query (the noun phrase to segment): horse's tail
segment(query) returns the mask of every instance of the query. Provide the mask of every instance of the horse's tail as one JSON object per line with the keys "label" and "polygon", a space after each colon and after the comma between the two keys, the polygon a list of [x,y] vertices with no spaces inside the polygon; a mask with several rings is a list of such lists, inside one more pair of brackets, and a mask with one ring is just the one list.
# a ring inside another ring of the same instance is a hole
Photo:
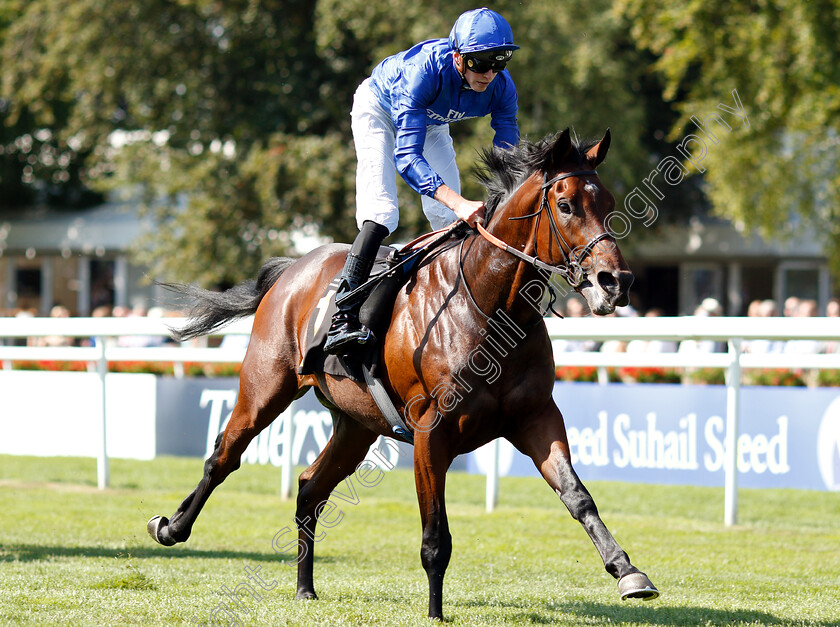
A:
{"label": "horse's tail", "polygon": [[191,302],[188,308],[188,323],[181,329],[170,328],[172,337],[179,342],[208,334],[237,319],[253,314],[263,298],[280,276],[296,260],[284,257],[273,257],[266,262],[261,269],[256,280],[247,280],[223,292],[215,292],[203,289],[194,285],[163,283],[163,286],[181,294]]}

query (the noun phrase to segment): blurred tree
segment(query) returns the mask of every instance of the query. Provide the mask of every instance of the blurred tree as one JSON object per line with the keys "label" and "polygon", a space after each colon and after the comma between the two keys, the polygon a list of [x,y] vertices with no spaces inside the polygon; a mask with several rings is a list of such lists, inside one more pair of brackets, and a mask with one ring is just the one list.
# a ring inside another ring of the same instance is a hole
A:
{"label": "blurred tree", "polygon": [[[717,145],[710,142],[703,162],[708,195],[716,212],[746,230],[758,229],[765,235],[785,235],[807,224],[827,243],[834,271],[840,271],[840,126],[840,0],[800,0],[673,2],[662,0],[618,0],[619,12],[633,22],[633,35],[640,46],[659,56],[654,68],[664,80],[664,95],[681,114],[671,130],[672,141],[698,132],[692,116],[701,122],[714,111],[733,124],[731,133],[715,122]],[[718,108],[718,103],[735,109],[733,90],[737,93],[749,121],[749,129],[734,116]]]}
{"label": "blurred tree", "polygon": [[[54,206],[78,207],[96,202],[102,198],[87,188],[81,180],[80,171],[87,153],[73,148],[58,139],[50,129],[37,124],[29,106],[21,106],[14,111],[14,100],[0,91],[0,210],[39,203],[48,203]],[[20,16],[27,4],[24,0],[0,0],[0,43],[4,42],[4,35]],[[57,116],[64,117],[67,108],[57,105]]]}
{"label": "blurred tree", "polygon": [[[227,284],[253,275],[266,256],[290,251],[292,231],[309,229],[348,242],[357,232],[353,218],[355,158],[348,124],[353,91],[380,59],[427,38],[446,37],[456,16],[475,5],[462,2],[391,0],[227,0],[150,0],[105,4],[91,0],[0,0],[0,146],[1,206],[20,207],[48,190],[67,198],[89,187],[101,191],[114,190],[143,201],[161,228],[137,244],[137,260],[151,265],[153,276],[210,284]],[[571,125],[581,136],[600,136],[609,125],[615,141],[603,176],[620,202],[670,147],[661,130],[669,128],[675,116],[659,96],[662,88],[644,70],[653,57],[631,44],[626,19],[612,10],[612,0],[569,1],[560,12],[550,3],[524,3],[505,0],[493,6],[510,20],[521,49],[509,66],[520,92],[520,124],[524,135],[534,140]],[[466,195],[478,198],[483,194],[471,177],[478,150],[491,144],[490,123],[481,120],[452,125]],[[402,237],[427,228],[417,196],[400,183]],[[680,215],[690,184],[671,199],[672,216]]]}
{"label": "blurred tree", "polygon": [[[346,140],[350,121],[344,119],[352,83],[370,62],[347,58],[339,70],[322,62],[315,48],[314,4],[306,0],[233,0],[223,3],[200,0],[152,0],[104,5],[92,0],[34,0],[0,4],[7,21],[2,31],[2,88],[6,133],[29,127],[85,160],[82,180],[98,190],[116,189],[140,196],[163,227],[140,248],[141,261],[150,262],[155,275],[207,283],[229,282],[254,273],[267,255],[285,252],[289,240],[278,235],[310,222],[328,234],[348,238],[355,226],[334,219],[335,212],[352,203],[352,176],[345,175],[352,151]],[[7,17],[16,7],[20,13],[13,20]]]}

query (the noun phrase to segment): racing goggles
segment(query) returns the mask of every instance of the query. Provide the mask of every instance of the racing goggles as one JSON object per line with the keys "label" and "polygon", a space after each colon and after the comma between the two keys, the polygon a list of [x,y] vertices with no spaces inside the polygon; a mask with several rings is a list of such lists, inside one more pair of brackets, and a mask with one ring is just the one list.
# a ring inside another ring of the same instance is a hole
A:
{"label": "racing goggles", "polygon": [[473,54],[465,55],[465,68],[480,75],[492,71],[498,73],[505,69],[507,63],[512,57],[513,51],[509,50],[493,50]]}

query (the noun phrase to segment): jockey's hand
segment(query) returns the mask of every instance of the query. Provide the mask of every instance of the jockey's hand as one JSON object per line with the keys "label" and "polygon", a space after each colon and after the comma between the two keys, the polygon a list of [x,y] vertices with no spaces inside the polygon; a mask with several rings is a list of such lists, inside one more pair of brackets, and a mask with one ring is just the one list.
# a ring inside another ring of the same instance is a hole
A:
{"label": "jockey's hand", "polygon": [[464,199],[464,201],[456,206],[453,210],[460,219],[467,223],[474,229],[477,223],[484,225],[484,221],[485,203],[478,201],[471,201]]}
{"label": "jockey's hand", "polygon": [[447,186],[442,184],[435,192],[435,199],[437,200],[452,210],[458,218],[468,223],[471,227],[475,228],[476,223],[484,224],[484,214],[485,206],[484,202],[468,200]]}

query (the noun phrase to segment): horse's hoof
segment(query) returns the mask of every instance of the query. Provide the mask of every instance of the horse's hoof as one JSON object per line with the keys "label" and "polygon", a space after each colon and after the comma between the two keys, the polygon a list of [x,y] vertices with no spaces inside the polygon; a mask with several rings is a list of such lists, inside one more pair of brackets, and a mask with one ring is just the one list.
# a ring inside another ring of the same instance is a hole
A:
{"label": "horse's hoof", "polygon": [[169,535],[167,527],[169,520],[168,518],[156,515],[147,522],[147,530],[152,539],[164,546],[172,546],[177,542]]}
{"label": "horse's hoof", "polygon": [[300,590],[296,592],[295,600],[316,600],[318,599],[317,595],[314,590],[308,591],[304,591]]}
{"label": "horse's hoof", "polygon": [[644,573],[638,572],[626,575],[619,580],[618,585],[622,601],[623,600],[634,598],[646,600],[651,600],[657,598],[660,593]]}

